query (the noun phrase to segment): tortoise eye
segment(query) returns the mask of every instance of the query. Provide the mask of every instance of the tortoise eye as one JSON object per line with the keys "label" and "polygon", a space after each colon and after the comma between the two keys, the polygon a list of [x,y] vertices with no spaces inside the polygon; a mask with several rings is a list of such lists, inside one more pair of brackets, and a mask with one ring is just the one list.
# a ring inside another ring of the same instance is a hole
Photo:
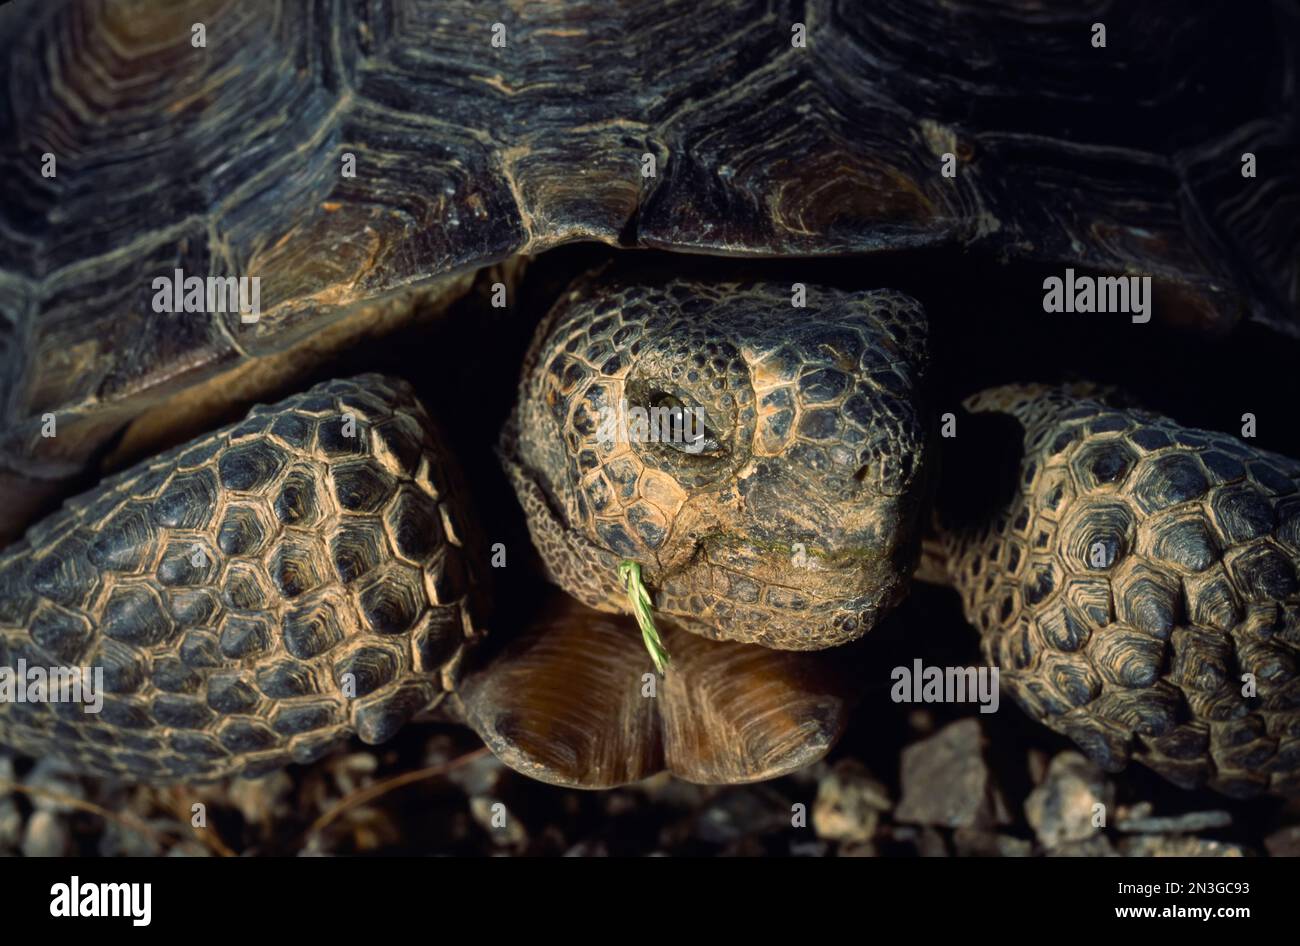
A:
{"label": "tortoise eye", "polygon": [[658,391],[650,395],[649,402],[652,438],[674,450],[691,456],[720,456],[725,452],[717,436],[707,423],[707,415],[703,408],[696,406],[689,406],[680,399],[666,392]]}

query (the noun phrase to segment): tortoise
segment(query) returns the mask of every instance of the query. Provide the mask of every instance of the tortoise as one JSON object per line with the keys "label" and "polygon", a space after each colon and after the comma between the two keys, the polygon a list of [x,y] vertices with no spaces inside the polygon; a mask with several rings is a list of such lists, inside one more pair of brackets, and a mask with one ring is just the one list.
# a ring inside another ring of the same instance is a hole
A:
{"label": "tortoise", "polygon": [[[1294,24],[1283,9],[1094,2],[1069,11],[1016,0],[986,8],[910,0],[867,5],[773,0],[484,5],[413,0],[345,4],[109,1],[15,3],[0,12],[7,94],[0,100],[0,351],[2,526],[11,538],[58,499],[90,486],[0,553],[0,666],[89,666],[104,672],[101,712],[59,702],[0,702],[0,740],[34,754],[60,753],[87,772],[158,781],[249,775],[318,758],[351,734],[375,743],[430,712],[468,723],[507,764],[549,782],[584,787],[614,786],[665,768],[698,782],[767,779],[821,758],[843,729],[859,678],[844,655],[906,597],[913,575],[952,585],[1017,703],[1114,771],[1135,758],[1178,784],[1246,795],[1300,787],[1300,507],[1298,463],[1227,435],[1176,423],[1098,385],[1010,385],[975,392],[951,418],[978,436],[941,437],[935,338],[917,296],[889,286],[899,252],[943,262],[954,248],[1007,264],[1149,277],[1159,324],[1225,336],[1247,323],[1297,335],[1295,114]],[[477,492],[444,428],[463,403],[424,404],[408,380],[372,373],[304,385],[335,356],[410,323],[465,316],[488,287],[495,307],[568,242],[606,244],[612,258],[564,287],[538,321],[519,373],[517,403],[495,440],[546,577],[565,592],[523,628],[489,628],[492,600],[510,596]],[[623,564],[637,564],[665,633],[671,664],[661,681],[631,627]],[[627,405],[702,424],[690,438],[607,438],[600,427]],[[211,286],[257,276],[256,306],[214,306]],[[828,259],[857,280],[778,279],[779,260],[814,273]]]}

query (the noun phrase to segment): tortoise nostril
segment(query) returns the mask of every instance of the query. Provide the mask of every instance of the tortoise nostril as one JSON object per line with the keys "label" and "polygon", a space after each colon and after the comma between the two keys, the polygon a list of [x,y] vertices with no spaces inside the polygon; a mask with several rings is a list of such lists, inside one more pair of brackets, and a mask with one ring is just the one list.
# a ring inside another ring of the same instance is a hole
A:
{"label": "tortoise nostril", "polygon": [[871,464],[864,464],[854,474],[853,478],[860,483],[864,482],[871,469]]}

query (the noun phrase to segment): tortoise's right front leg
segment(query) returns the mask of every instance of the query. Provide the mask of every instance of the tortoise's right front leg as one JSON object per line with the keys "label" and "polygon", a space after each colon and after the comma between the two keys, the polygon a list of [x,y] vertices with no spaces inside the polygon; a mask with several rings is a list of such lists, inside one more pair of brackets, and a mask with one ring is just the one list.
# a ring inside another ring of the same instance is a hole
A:
{"label": "tortoise's right front leg", "polygon": [[61,754],[84,772],[160,782],[258,774],[292,761],[312,761],[354,732],[370,743],[387,739],[414,713],[435,703],[454,685],[461,657],[476,633],[462,492],[443,462],[443,446],[429,418],[405,382],[369,375],[325,384],[273,406],[254,408],[247,420],[185,445],[107,481],[31,529],[24,540],[0,555],[0,697],[4,679],[89,671],[81,702],[61,702],[25,686],[0,702],[0,741],[33,755]]}
{"label": "tortoise's right front leg", "polygon": [[1232,795],[1300,792],[1300,491],[1300,463],[1247,446],[1229,435],[1189,429],[1147,412],[1111,408],[1098,399],[1073,397],[1059,389],[1025,386],[986,391],[970,400],[970,426],[1002,419],[1018,429],[1024,446],[1018,465],[990,478],[977,459],[943,475],[987,483],[990,506],[978,521],[948,522],[939,535],[950,580],[960,592],[968,619],[981,631],[986,658],[1001,667],[1001,679],[1027,713],[1072,738],[1106,769],[1117,770],[1134,757],[1183,787],[1206,785]]}

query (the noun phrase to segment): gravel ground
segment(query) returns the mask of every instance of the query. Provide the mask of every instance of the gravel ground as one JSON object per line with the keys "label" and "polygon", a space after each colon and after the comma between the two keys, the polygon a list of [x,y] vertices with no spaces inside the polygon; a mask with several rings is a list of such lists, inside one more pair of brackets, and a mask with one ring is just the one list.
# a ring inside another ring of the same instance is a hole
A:
{"label": "gravel ground", "polygon": [[1076,752],[1024,748],[1020,778],[997,778],[990,760],[1012,735],[976,715],[935,727],[929,712],[911,713],[912,740],[903,747],[896,771],[877,774],[860,758],[845,753],[785,778],[750,786],[700,787],[663,775],[614,792],[581,792],[546,786],[513,773],[477,746],[471,733],[451,727],[416,726],[389,747],[356,747],[309,767],[296,767],[259,779],[157,789],[75,777],[50,760],[34,761],[0,753],[0,854],[33,856],[450,854],[455,855],[988,856],[1280,856],[1300,854],[1300,805],[1269,801],[1235,802],[1177,790],[1133,773],[1108,778]]}

